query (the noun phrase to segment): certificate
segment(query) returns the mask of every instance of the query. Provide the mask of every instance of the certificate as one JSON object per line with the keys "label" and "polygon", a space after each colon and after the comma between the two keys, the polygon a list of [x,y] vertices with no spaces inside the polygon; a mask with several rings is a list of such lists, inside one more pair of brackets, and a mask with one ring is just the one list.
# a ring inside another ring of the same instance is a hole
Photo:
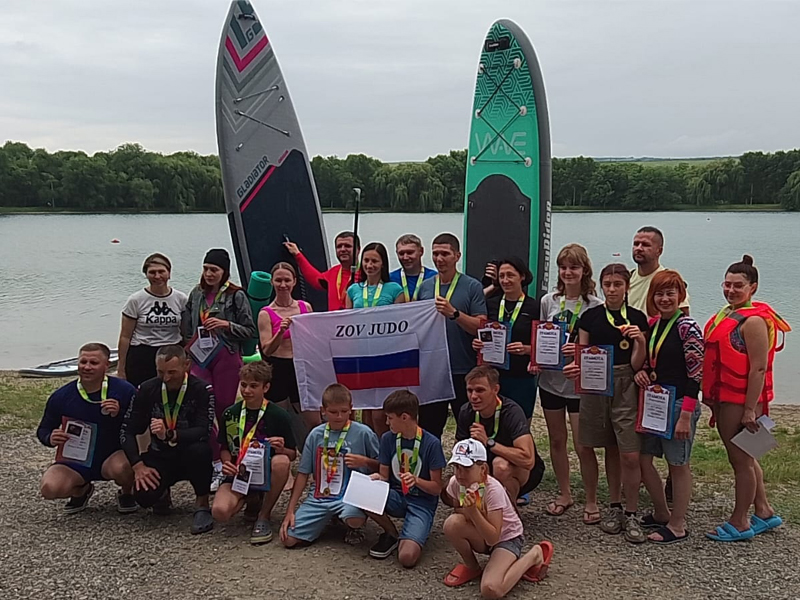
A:
{"label": "certificate", "polygon": [[675,421],[676,404],[676,389],[672,386],[665,386],[654,384],[640,389],[638,413],[636,431],[640,433],[652,434],[667,439],[672,439]]}
{"label": "certificate", "polygon": [[343,498],[343,502],[347,504],[375,514],[383,515],[390,490],[390,486],[388,482],[373,480],[368,476],[356,471],[351,474],[350,480]]}
{"label": "certificate", "polygon": [[62,418],[62,429],[68,434],[70,439],[58,448],[56,456],[56,462],[68,462],[89,467],[92,463],[97,434],[97,425],[64,416]]}
{"label": "certificate", "polygon": [[271,477],[271,466],[270,445],[267,441],[253,440],[238,466],[239,472],[232,483],[231,490],[245,495],[254,491],[270,491]]}
{"label": "certificate", "polygon": [[588,346],[576,345],[576,363],[580,368],[580,374],[576,384],[576,393],[581,394],[613,396],[614,392],[613,363],[613,356],[614,350],[613,346]]}
{"label": "certificate", "polygon": [[477,333],[478,337],[483,343],[483,347],[479,353],[479,364],[488,364],[506,370],[510,367],[510,362],[507,348],[510,338],[511,330],[504,324],[497,322],[483,322]]}
{"label": "certificate", "polygon": [[544,369],[559,370],[563,369],[563,356],[562,351],[564,334],[561,326],[557,323],[534,321],[532,325],[532,354],[531,363]]}
{"label": "certificate", "polygon": [[[334,448],[324,449],[318,446],[316,453],[315,473],[314,498],[326,500],[339,499],[342,497],[344,490],[345,471],[346,467],[344,460],[345,455],[342,451],[337,455]],[[323,457],[323,452],[327,452],[327,457]]]}
{"label": "certificate", "polygon": [[[186,345],[186,350],[194,362],[201,368],[205,368],[209,365],[223,345],[219,337],[212,335],[204,327],[199,327],[197,332]],[[201,330],[205,333],[202,337],[200,334]]]}
{"label": "certificate", "polygon": [[246,496],[249,492],[250,485],[250,481],[252,477],[252,471],[249,470],[245,462],[241,462],[238,466],[238,471],[232,483],[231,488],[232,491]]}

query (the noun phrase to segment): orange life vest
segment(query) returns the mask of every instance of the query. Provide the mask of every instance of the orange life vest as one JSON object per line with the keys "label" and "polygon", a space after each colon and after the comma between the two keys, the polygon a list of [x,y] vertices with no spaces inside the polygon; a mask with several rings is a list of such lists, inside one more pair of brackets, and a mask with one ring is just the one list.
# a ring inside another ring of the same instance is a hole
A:
{"label": "orange life vest", "polygon": [[732,334],[747,318],[755,316],[763,318],[767,323],[769,335],[769,350],[764,383],[759,402],[765,405],[774,398],[773,381],[773,366],[775,353],[783,349],[783,335],[778,346],[778,332],[784,333],[791,331],[791,327],[767,304],[762,302],[753,302],[751,307],[745,307],[732,311],[720,320],[721,314],[709,320],[704,329],[705,347],[705,354],[703,370],[703,403],[712,404],[718,402],[745,404],[750,366],[747,352],[736,348],[731,341]]}

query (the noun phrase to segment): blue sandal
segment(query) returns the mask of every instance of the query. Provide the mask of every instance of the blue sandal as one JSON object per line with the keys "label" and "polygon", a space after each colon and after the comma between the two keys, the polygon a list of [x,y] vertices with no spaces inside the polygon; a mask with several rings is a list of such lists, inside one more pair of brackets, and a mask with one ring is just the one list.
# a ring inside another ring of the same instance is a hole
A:
{"label": "blue sandal", "polygon": [[722,542],[735,542],[749,540],[755,536],[755,532],[752,527],[751,527],[744,531],[740,531],[728,522],[725,522],[724,524],[716,528],[716,533],[706,533],[706,537],[715,541]]}
{"label": "blue sandal", "polygon": [[750,523],[751,527],[756,535],[757,535],[776,528],[783,524],[782,518],[776,514],[775,514],[765,520],[755,515],[751,515]]}

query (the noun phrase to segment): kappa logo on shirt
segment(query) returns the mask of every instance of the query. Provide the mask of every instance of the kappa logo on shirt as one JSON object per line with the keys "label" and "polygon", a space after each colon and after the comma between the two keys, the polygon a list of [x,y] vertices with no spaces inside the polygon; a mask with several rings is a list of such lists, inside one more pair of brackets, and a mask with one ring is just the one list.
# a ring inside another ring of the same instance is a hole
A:
{"label": "kappa logo on shirt", "polygon": [[170,307],[166,301],[160,303],[156,300],[151,308],[145,316],[145,323],[155,325],[177,325],[179,321],[179,316]]}

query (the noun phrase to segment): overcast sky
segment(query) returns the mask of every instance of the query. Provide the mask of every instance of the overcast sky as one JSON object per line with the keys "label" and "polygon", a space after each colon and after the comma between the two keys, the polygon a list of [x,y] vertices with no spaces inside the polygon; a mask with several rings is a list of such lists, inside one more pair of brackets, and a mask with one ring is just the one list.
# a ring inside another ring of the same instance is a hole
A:
{"label": "overcast sky", "polygon": [[[496,18],[512,18],[526,30],[537,51],[547,88],[554,156],[667,156],[680,157],[734,155],[750,150],[772,151],[800,146],[800,55],[797,42],[800,1],[790,0],[482,0],[254,0],[254,4],[282,66],[311,154],[343,155],[362,152],[388,161],[420,159],[466,146],[478,56],[487,29]],[[148,149],[169,153],[186,149],[215,154],[214,75],[219,36],[228,7],[228,0],[39,0],[35,2],[0,2],[0,137],[53,149],[109,150],[125,142],[138,142]]]}

